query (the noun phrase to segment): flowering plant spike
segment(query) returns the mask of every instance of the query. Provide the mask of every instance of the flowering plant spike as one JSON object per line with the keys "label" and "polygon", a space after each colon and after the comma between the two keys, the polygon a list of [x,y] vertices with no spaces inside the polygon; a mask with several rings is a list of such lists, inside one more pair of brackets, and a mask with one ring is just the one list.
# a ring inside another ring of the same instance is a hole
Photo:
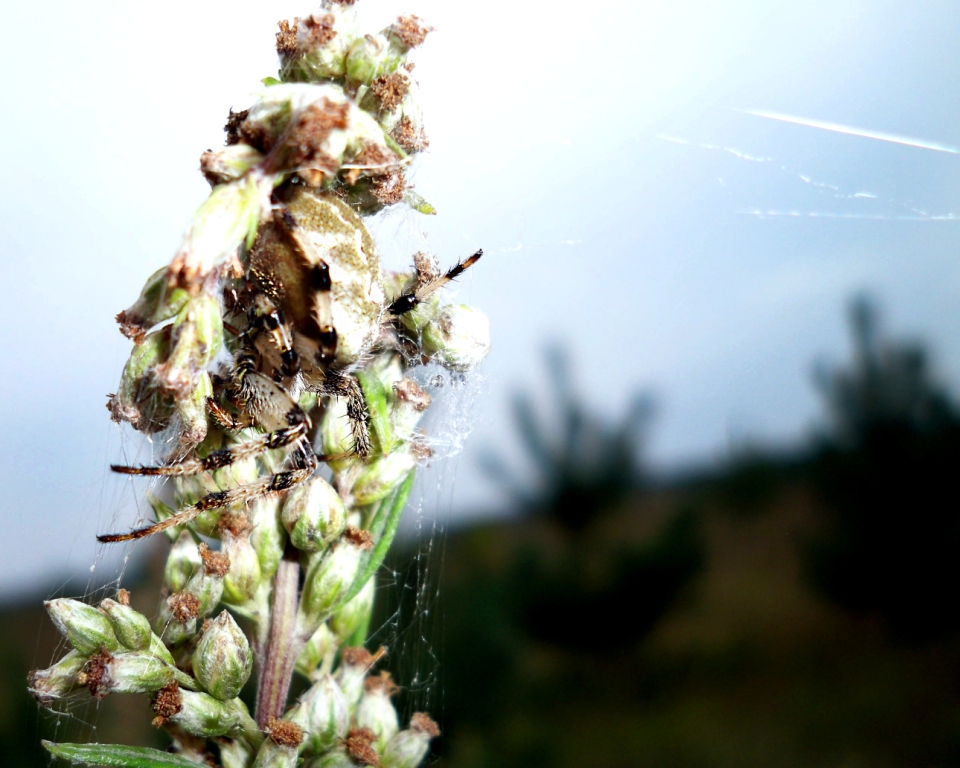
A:
{"label": "flowering plant spike", "polygon": [[[43,743],[51,754],[78,764],[121,766],[185,766],[200,763],[225,767],[360,765],[413,768],[425,758],[438,726],[423,712],[402,724],[391,700],[398,688],[387,672],[371,673],[387,652],[364,648],[375,595],[375,576],[393,539],[418,465],[431,456],[428,440],[418,425],[431,400],[411,369],[432,362],[458,373],[476,366],[490,349],[487,319],[474,308],[444,303],[440,289],[480,259],[480,251],[443,272],[432,257],[418,252],[408,272],[384,272],[363,218],[397,203],[431,215],[433,207],[408,187],[404,173],[412,156],[427,147],[409,55],[431,31],[415,16],[405,16],[376,35],[359,34],[351,0],[324,0],[318,13],[278,25],[279,77],[266,78],[252,107],[227,117],[225,147],[202,154],[200,168],[213,190],[198,209],[169,265],[150,275],[138,299],[116,319],[134,346],[108,407],[113,419],[147,434],[163,433],[171,452],[157,467],[113,466],[115,472],[165,478],[160,494],[147,496],[156,519],[141,529],[100,535],[101,542],[129,541],[165,531],[171,542],[158,609],[152,619],[132,609],[125,590],[95,606],[71,599],[50,600],[46,608],[71,650],[51,667],[30,673],[29,689],[45,708],[81,695],[148,694],[156,726],[170,732],[168,752],[123,745]],[[295,702],[288,699],[295,673],[310,685]]]}

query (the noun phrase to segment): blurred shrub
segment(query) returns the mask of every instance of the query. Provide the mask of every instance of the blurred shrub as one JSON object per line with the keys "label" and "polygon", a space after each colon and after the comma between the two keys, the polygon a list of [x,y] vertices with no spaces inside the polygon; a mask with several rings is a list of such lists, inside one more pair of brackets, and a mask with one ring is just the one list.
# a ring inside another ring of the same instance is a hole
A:
{"label": "blurred shrub", "polygon": [[960,417],[956,406],[931,376],[927,352],[921,344],[883,340],[879,334],[877,309],[863,296],[852,304],[853,359],[844,367],[818,366],[815,379],[827,409],[830,424],[815,461],[815,480],[832,513],[828,530],[808,547],[809,570],[817,587],[827,596],[851,611],[880,613],[902,638],[920,640],[960,624],[960,605],[955,598],[960,584],[960,512],[957,507],[955,473],[960,465]]}

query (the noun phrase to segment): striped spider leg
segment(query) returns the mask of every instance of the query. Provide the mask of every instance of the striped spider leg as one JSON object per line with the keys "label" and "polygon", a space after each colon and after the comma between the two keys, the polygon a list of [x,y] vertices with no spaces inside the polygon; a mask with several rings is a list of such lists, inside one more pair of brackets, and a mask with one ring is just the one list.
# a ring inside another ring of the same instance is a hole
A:
{"label": "striped spider leg", "polygon": [[234,416],[213,399],[207,401],[212,415],[226,429],[235,430],[247,426],[251,416],[258,425],[268,430],[266,434],[235,446],[215,451],[202,458],[193,458],[166,465],[150,467],[111,466],[112,470],[123,474],[157,476],[184,476],[215,470],[269,450],[293,446],[287,461],[288,468],[234,488],[208,493],[192,505],[157,523],[122,534],[105,534],[97,537],[100,542],[109,543],[139,539],[175,526],[187,524],[206,510],[249,502],[261,496],[284,491],[308,479],[316,469],[320,462],[342,456],[316,456],[307,436],[310,424],[308,416],[282,387],[254,370],[255,358],[242,350],[238,357],[236,379],[240,385],[235,392],[227,392],[226,397],[237,405],[242,417]]}

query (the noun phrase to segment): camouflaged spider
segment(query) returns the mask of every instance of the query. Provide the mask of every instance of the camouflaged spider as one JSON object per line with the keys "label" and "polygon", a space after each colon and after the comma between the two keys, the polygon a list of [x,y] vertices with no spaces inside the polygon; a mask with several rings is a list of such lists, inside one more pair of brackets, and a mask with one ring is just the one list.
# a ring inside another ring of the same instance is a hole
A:
{"label": "camouflaged spider", "polygon": [[228,432],[255,425],[265,432],[253,440],[182,461],[155,467],[112,466],[113,471],[131,475],[180,476],[212,471],[272,449],[291,447],[286,469],[230,489],[212,492],[160,522],[125,533],[97,536],[102,543],[138,539],[190,521],[206,510],[245,503],[266,494],[284,491],[310,478],[321,461],[340,459],[350,454],[316,455],[309,439],[310,419],[297,402],[300,391],[345,398],[355,444],[352,454],[365,459],[370,451],[367,407],[357,379],[350,374],[382,341],[399,318],[466,270],[482,256],[482,250],[442,274],[418,264],[416,284],[391,302],[386,299],[381,271],[373,240],[357,214],[336,196],[292,184],[279,194],[283,208],[262,228],[250,253],[240,288],[226,291],[225,303],[228,320],[224,327],[237,337],[237,351],[232,366],[221,379],[208,403],[211,416]]}

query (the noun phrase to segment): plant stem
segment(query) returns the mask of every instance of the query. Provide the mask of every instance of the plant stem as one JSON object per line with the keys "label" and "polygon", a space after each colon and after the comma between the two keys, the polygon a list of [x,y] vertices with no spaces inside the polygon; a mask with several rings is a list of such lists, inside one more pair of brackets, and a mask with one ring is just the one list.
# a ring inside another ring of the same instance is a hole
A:
{"label": "plant stem", "polygon": [[283,557],[275,575],[271,611],[271,621],[266,654],[258,672],[258,691],[255,714],[256,724],[265,729],[271,718],[280,718],[285,710],[293,673],[301,643],[296,642],[295,633],[298,604],[299,558],[300,552],[288,542]]}

